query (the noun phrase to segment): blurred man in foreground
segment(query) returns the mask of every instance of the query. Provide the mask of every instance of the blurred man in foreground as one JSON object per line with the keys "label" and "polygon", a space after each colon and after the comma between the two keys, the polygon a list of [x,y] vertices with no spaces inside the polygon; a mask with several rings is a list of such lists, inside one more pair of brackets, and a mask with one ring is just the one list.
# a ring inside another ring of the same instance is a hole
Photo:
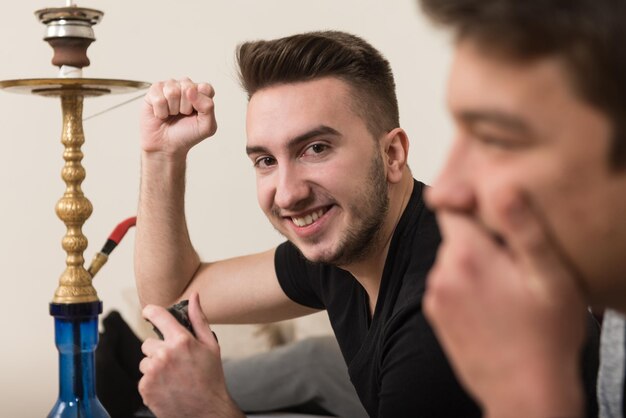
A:
{"label": "blurred man in foreground", "polygon": [[584,414],[584,396],[578,364],[585,332],[584,321],[588,304],[609,308],[604,319],[599,399],[602,416],[622,416],[624,397],[624,325],[622,314],[626,312],[626,135],[626,8],[623,0],[421,0],[425,12],[435,20],[454,29],[456,52],[448,87],[448,104],[457,131],[448,161],[426,198],[429,204],[436,211],[444,240],[429,279],[424,308],[462,381],[491,417],[578,417]]}

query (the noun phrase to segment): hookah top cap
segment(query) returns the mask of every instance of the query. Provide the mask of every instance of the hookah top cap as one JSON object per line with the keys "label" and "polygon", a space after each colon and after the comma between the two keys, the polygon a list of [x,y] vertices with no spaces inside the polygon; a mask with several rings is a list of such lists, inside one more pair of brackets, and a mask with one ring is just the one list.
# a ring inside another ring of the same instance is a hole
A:
{"label": "hookah top cap", "polygon": [[100,22],[104,13],[94,9],[83,8],[75,6],[70,7],[52,8],[42,9],[35,12],[40,22],[47,25],[46,33],[44,39],[52,38],[67,37],[82,38],[95,40],[95,36],[93,31],[92,26]]}
{"label": "hookah top cap", "polygon": [[41,23],[47,24],[54,21],[64,20],[79,21],[85,22],[92,26],[99,23],[104,13],[101,11],[94,9],[80,7],[73,5],[73,6],[54,8],[48,8],[37,10],[35,13]]}
{"label": "hookah top cap", "polygon": [[42,9],[35,12],[39,20],[47,26],[44,39],[54,48],[53,65],[61,67],[67,66],[78,69],[85,67],[90,64],[87,54],[87,48],[96,39],[92,26],[99,23],[104,13],[98,10],[72,6]]}

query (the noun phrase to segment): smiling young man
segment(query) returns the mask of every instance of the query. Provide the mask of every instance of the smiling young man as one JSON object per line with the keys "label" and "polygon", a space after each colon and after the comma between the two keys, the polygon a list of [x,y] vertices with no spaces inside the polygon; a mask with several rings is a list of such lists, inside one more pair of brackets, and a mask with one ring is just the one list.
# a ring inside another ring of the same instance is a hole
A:
{"label": "smiling young man", "polygon": [[[136,244],[136,278],[141,302],[148,305],[143,314],[164,333],[165,341],[147,340],[142,349],[146,355],[140,366],[143,375],[139,388],[145,402],[159,417],[202,416],[236,417],[242,414],[226,391],[217,343],[207,323],[253,323],[275,321],[326,309],[359,397],[370,417],[479,417],[479,407],[461,389],[420,309],[426,276],[434,260],[440,238],[434,217],[421,200],[425,185],[414,180],[407,165],[408,137],[399,126],[395,87],[389,64],[373,47],[358,37],[339,32],[319,32],[241,45],[238,52],[241,80],[249,96],[246,151],[256,171],[258,203],[274,227],[289,240],[268,252],[213,262],[201,262],[189,239],[184,214],[184,181],[186,156],[191,147],[216,132],[211,86],[185,80],[156,83],[147,94],[142,116],[142,180]],[[177,324],[162,307],[190,297],[190,315],[197,339]]]}
{"label": "smiling young man", "polygon": [[604,318],[599,396],[601,417],[624,416],[624,323],[622,314],[626,311],[626,109],[626,4],[621,0],[421,0],[425,11],[435,20],[452,27],[456,35],[456,53],[448,85],[448,104],[457,132],[447,161],[426,200],[436,210],[444,239],[428,283],[424,308],[463,382],[492,417],[579,417],[584,415],[583,387],[578,367],[584,333],[584,319],[587,305],[610,308]]}

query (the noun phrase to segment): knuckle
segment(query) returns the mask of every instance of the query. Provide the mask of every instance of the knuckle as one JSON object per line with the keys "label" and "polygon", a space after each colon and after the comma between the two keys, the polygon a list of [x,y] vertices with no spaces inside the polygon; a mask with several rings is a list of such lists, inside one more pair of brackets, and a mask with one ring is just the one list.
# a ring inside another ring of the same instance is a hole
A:
{"label": "knuckle", "polygon": [[442,269],[439,265],[435,265],[431,270],[428,277],[427,286],[427,294],[433,297],[437,297],[446,293],[446,282],[444,274]]}
{"label": "knuckle", "polygon": [[173,87],[165,87],[163,91],[164,95],[169,99],[180,99],[181,95],[181,91],[179,88]]}
{"label": "knuckle", "polygon": [[203,105],[203,109],[201,109],[202,112],[206,114],[213,114],[213,119],[214,117],[214,115],[215,105],[213,101],[214,100],[209,100]]}
{"label": "knuckle", "polygon": [[147,377],[142,377],[139,382],[137,387],[139,394],[140,394],[144,404],[152,410],[155,401],[159,398],[153,383],[152,379],[146,378]]}
{"label": "knuckle", "polygon": [[165,95],[166,94],[179,94],[181,88],[179,83],[173,80],[168,80],[170,81],[165,82],[162,89]]}
{"label": "knuckle", "polygon": [[138,368],[139,372],[143,375],[149,374],[147,373],[149,372],[148,368],[145,363],[141,362],[140,361]]}
{"label": "knuckle", "polygon": [[171,357],[170,350],[164,349],[162,349],[155,352],[152,359],[153,367],[158,368],[170,362]]}
{"label": "knuckle", "polygon": [[438,310],[438,299],[439,295],[437,293],[434,289],[429,288],[424,296],[423,301],[423,307],[425,315],[429,318],[436,317]]}
{"label": "knuckle", "polygon": [[454,303],[454,300],[460,297],[463,298],[467,281],[467,275],[456,265],[451,264],[448,260],[442,261],[438,260],[429,273],[424,301],[425,309],[428,304],[432,312],[437,311],[439,306]]}
{"label": "knuckle", "polygon": [[151,365],[152,364],[149,359],[146,357],[141,360],[139,364],[139,368],[140,372],[144,375],[150,374],[152,370]]}
{"label": "knuckle", "polygon": [[144,376],[142,376],[142,377],[139,381],[138,385],[138,389],[142,396],[146,393],[147,389],[147,384],[146,382],[148,378]]}
{"label": "knuckle", "polygon": [[190,334],[186,333],[180,333],[172,338],[172,346],[175,351],[182,350],[189,350],[193,342],[194,338]]}
{"label": "knuckle", "polygon": [[452,271],[458,275],[466,276],[475,274],[477,270],[475,249],[470,242],[460,242],[456,244],[447,246],[442,250],[444,263],[450,275]]}
{"label": "knuckle", "polygon": [[208,83],[201,83],[198,85],[198,89],[204,94],[212,98],[215,94],[215,91],[212,85]]}
{"label": "knuckle", "polygon": [[212,354],[217,358],[221,358],[221,348],[218,342],[214,341],[211,341],[208,345],[208,351]]}
{"label": "knuckle", "polygon": [[151,99],[152,104],[158,107],[159,106],[163,106],[167,104],[167,101],[165,97],[161,95],[157,95],[159,96],[153,96]]}
{"label": "knuckle", "polygon": [[152,392],[150,383],[151,379],[145,376],[143,376],[140,380],[138,384],[138,390],[144,400],[144,401],[150,398],[151,392]]}
{"label": "knuckle", "polygon": [[429,276],[429,283],[423,299],[423,305],[424,313],[429,320],[436,322],[445,307],[450,306],[453,302],[455,291],[449,280],[446,280],[446,276],[441,274],[436,273],[432,276]]}

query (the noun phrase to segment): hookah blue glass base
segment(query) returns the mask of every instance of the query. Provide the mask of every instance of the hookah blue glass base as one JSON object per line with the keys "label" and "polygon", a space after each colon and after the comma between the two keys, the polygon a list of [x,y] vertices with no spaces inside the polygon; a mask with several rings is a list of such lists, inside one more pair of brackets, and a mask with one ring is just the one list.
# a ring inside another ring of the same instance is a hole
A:
{"label": "hookah blue glass base", "polygon": [[102,301],[71,304],[64,304],[50,303],[50,313],[55,319],[55,343],[59,353],[59,396],[54,406],[47,418],[111,418],[98,399],[96,394],[95,379],[95,351],[98,341],[98,316],[102,311]]}

